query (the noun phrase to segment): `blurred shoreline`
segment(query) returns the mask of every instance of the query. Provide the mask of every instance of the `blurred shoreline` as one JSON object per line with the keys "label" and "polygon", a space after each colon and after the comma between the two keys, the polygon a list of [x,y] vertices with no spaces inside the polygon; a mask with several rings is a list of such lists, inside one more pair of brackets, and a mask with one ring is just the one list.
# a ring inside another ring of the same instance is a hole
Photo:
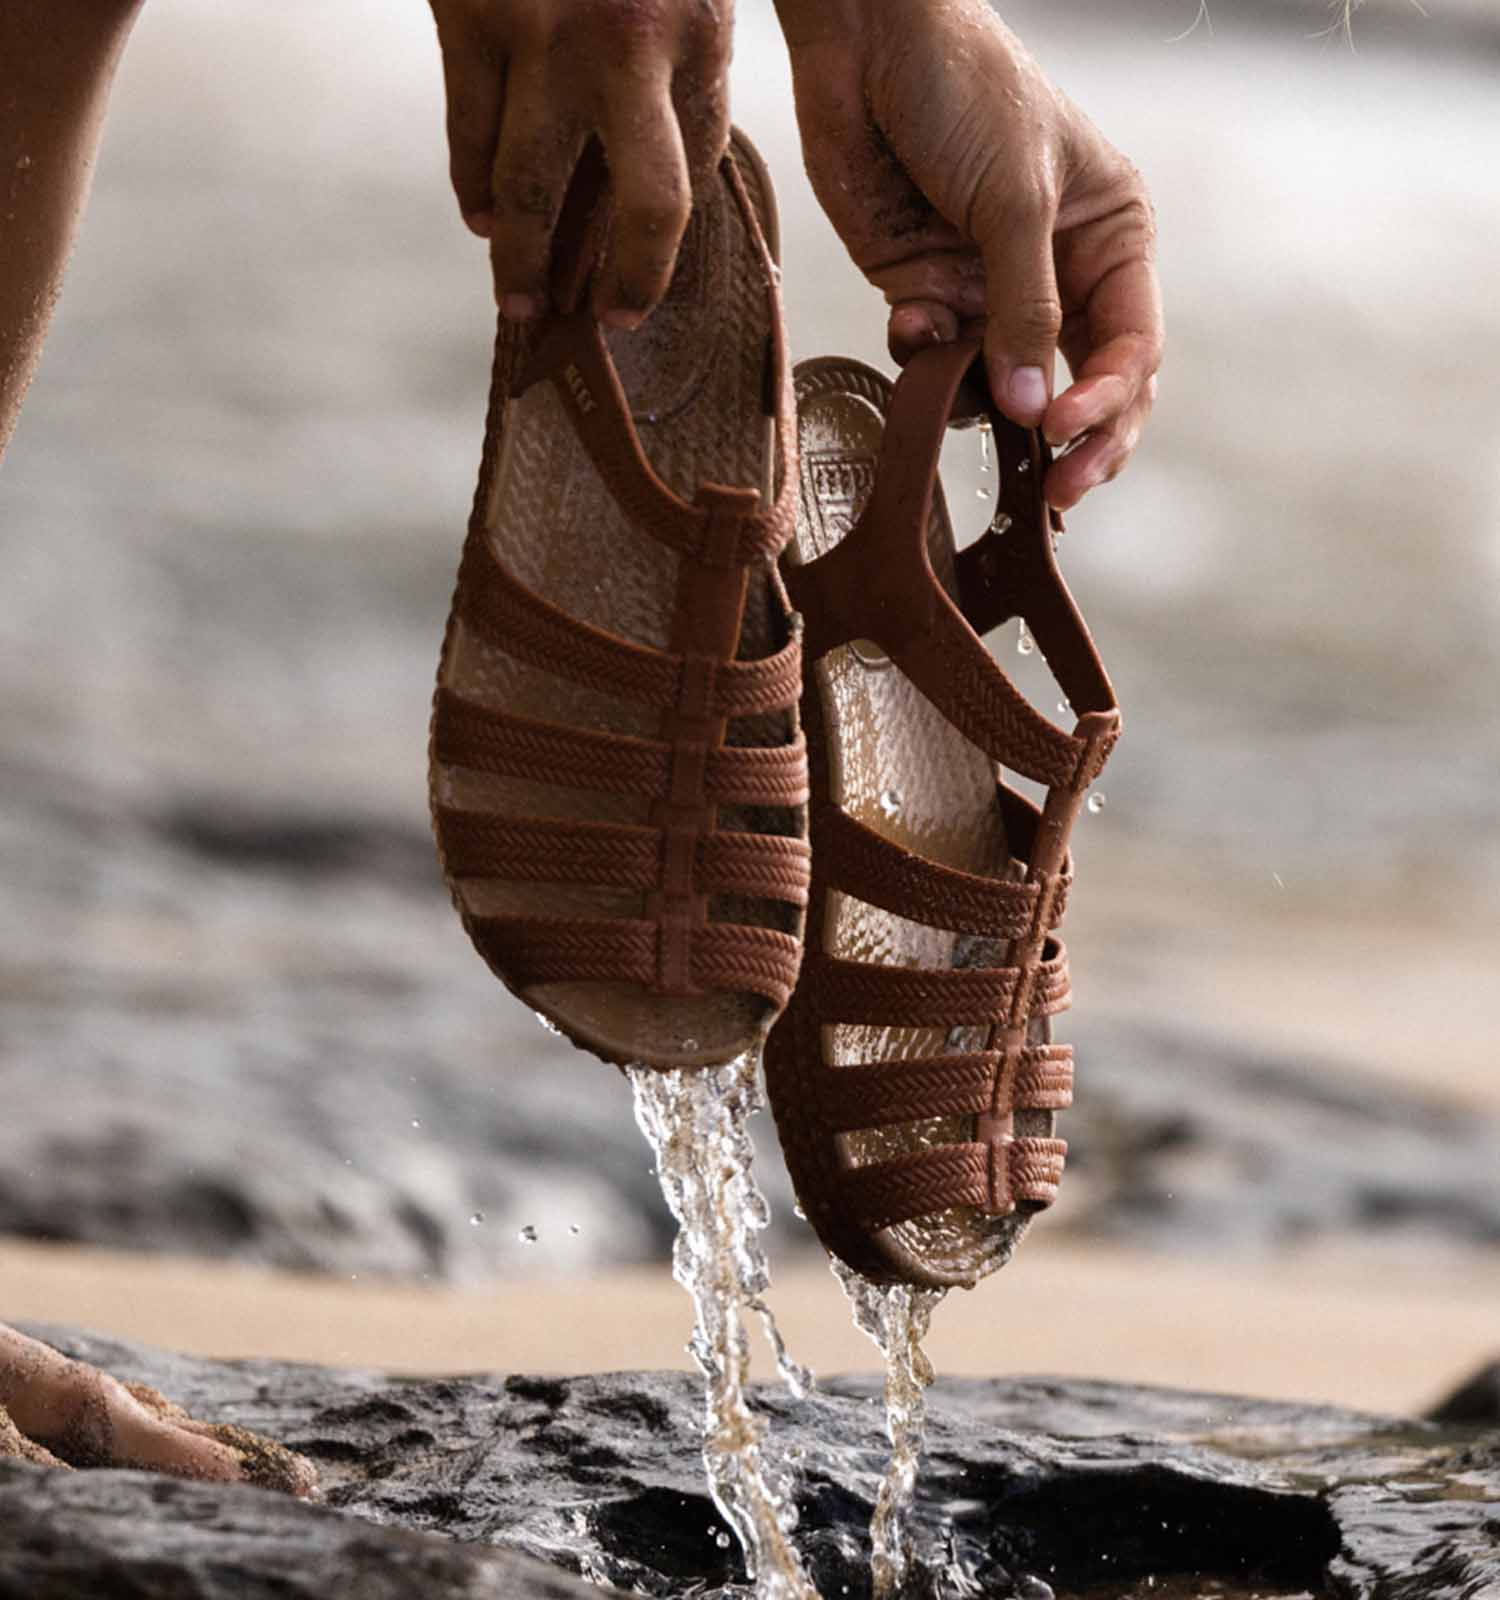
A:
{"label": "blurred shoreline", "polygon": [[[1277,1265],[1189,1263],[1125,1249],[1064,1244],[1037,1231],[1007,1268],[973,1292],[953,1291],[938,1309],[924,1347],[943,1375],[1082,1377],[1339,1405],[1398,1415],[1417,1415],[1496,1355],[1493,1309],[1500,1286],[1500,1266],[1458,1277],[1431,1266],[1388,1267],[1376,1251],[1311,1249]],[[189,1354],[277,1358],[418,1375],[485,1371],[567,1373],[694,1367],[686,1349],[692,1310],[664,1263],[546,1283],[510,1281],[468,1290],[351,1282],[163,1257],[149,1260],[89,1249],[0,1242],[6,1319],[90,1326]],[[875,1348],[855,1329],[842,1293],[823,1264],[773,1262],[772,1306],[793,1357],[823,1375],[882,1370]],[[777,1377],[765,1340],[751,1328],[753,1377],[768,1383]]]}

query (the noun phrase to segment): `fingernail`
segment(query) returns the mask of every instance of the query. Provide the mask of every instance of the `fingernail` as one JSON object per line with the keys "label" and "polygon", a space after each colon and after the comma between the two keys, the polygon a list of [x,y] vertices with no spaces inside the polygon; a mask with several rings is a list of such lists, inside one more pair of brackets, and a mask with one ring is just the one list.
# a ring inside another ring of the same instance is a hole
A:
{"label": "fingernail", "polygon": [[645,318],[641,311],[622,308],[613,308],[604,312],[602,319],[604,325],[612,329],[627,331],[633,331],[641,326]]}
{"label": "fingernail", "polygon": [[1014,411],[1026,417],[1039,417],[1045,410],[1048,402],[1047,385],[1043,370],[1037,366],[1015,368],[1010,375],[1007,386],[1007,399]]}
{"label": "fingernail", "polygon": [[481,211],[463,213],[464,223],[473,233],[482,238],[489,238],[492,232],[493,220],[491,213]]}
{"label": "fingernail", "polygon": [[537,311],[537,303],[535,297],[527,294],[515,293],[507,293],[501,298],[500,309],[502,316],[511,321],[527,321],[534,317]]}

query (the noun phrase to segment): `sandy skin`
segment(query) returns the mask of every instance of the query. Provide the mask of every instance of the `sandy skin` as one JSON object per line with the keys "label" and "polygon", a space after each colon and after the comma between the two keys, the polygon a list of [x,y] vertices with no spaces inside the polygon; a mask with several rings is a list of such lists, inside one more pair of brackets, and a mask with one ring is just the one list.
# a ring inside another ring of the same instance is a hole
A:
{"label": "sandy skin", "polygon": [[304,1498],[315,1495],[318,1477],[311,1463],[282,1446],[233,1425],[201,1423],[149,1386],[123,1383],[10,1328],[0,1327],[0,1455],[55,1468],[130,1468],[207,1481],[245,1482]]}

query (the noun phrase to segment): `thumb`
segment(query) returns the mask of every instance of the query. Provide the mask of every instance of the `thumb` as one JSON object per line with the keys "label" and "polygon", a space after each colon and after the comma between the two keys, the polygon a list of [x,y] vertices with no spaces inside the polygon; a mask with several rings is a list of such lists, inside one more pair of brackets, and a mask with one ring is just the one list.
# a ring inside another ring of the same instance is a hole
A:
{"label": "thumb", "polygon": [[1062,318],[1053,254],[1054,208],[1049,204],[1018,207],[1012,202],[986,216],[978,242],[984,264],[987,313],[985,356],[991,390],[998,409],[1016,423],[1029,427],[1039,426],[1051,398],[1056,349]]}

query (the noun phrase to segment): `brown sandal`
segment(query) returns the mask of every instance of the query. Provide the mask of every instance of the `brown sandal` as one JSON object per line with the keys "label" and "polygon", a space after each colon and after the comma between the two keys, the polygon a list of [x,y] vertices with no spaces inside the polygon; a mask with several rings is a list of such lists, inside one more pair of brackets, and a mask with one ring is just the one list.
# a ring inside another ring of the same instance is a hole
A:
{"label": "brown sandal", "polygon": [[431,734],[430,791],[440,861],[469,937],[503,983],[575,1042],[609,1061],[669,1068],[719,1063],[757,1045],[795,984],[808,879],[805,750],[797,719],[801,645],[775,562],[794,522],[795,462],[770,182],[752,148],[736,133],[717,180],[698,201],[667,298],[638,333],[605,334],[587,309],[587,281],[607,233],[606,178],[597,147],[586,155],[559,224],[552,313],[526,329],[501,323],[479,487],[440,663]]}
{"label": "brown sandal", "polygon": [[[796,995],[767,1042],[767,1081],[781,1139],[802,1207],[827,1248],[872,1280],[934,1286],[972,1283],[1008,1260],[1031,1214],[1053,1201],[1067,1146],[1054,1137],[1053,1113],[1071,1103],[1071,1048],[1051,1043],[1050,1017],[1068,1003],[1066,955],[1055,937],[1072,874],[1066,845],[1074,822],[1120,731],[1111,684],[1054,562],[1052,519],[1040,491],[1049,456],[1040,438],[990,411],[976,341],[932,347],[912,360],[895,386],[860,363],[823,359],[797,367],[801,496],[796,530],[783,562],[788,590],[805,619],[808,678],[802,709],[811,752],[813,870],[808,947]],[[947,423],[988,413],[1001,475],[994,522],[979,540],[957,554],[936,473]],[[1071,734],[1042,717],[1009,681],[979,636],[1020,615],[1079,716]],[[1046,788],[1041,810],[998,779],[1000,762]]]}

